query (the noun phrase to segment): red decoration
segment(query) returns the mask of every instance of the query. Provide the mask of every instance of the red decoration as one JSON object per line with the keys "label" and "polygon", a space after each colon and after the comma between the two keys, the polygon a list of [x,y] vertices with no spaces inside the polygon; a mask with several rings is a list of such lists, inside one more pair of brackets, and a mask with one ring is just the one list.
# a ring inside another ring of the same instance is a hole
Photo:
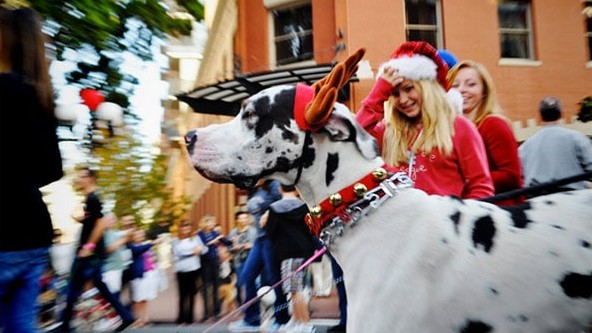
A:
{"label": "red decoration", "polygon": [[89,88],[85,88],[80,91],[80,97],[82,98],[83,102],[86,106],[88,106],[91,111],[95,111],[97,109],[98,105],[104,102],[105,98],[101,92],[97,90]]}

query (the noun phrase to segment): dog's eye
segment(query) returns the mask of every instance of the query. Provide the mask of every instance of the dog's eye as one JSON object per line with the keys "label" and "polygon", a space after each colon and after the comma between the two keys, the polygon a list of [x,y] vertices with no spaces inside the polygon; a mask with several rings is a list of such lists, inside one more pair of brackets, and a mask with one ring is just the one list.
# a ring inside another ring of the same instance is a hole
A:
{"label": "dog's eye", "polygon": [[245,120],[246,124],[249,128],[251,128],[255,126],[257,120],[257,116],[254,110],[245,110],[243,117],[243,120]]}

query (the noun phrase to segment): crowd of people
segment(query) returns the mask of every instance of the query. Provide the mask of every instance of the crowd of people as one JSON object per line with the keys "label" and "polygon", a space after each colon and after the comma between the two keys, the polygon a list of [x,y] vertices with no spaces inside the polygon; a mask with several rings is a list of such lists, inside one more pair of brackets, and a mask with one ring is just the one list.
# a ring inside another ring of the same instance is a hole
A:
{"label": "crowd of people", "polygon": [[[67,332],[74,330],[75,307],[86,291],[94,288],[119,319],[115,331],[150,325],[147,308],[163,289],[168,288],[165,271],[169,259],[176,278],[178,301],[177,324],[182,325],[217,320],[237,307],[255,299],[260,287],[276,285],[273,321],[267,329],[288,332],[313,332],[305,293],[306,273],[298,268],[323,245],[309,231],[304,221],[308,208],[299,198],[295,188],[267,179],[251,192],[247,204],[236,211],[234,228],[224,235],[214,215],[204,215],[198,223],[187,218],[173,225],[162,225],[159,231],[171,237],[149,237],[131,215],[119,217],[104,213],[97,182],[97,171],[90,168],[77,169],[76,186],[84,195],[84,214],[72,217],[82,225],[69,270],[51,263],[51,251],[57,253],[59,247],[51,245],[55,235],[48,210],[39,188],[59,179],[64,174],[56,134],[53,96],[45,56],[40,18],[32,9],[20,8],[0,11],[0,97],[6,112],[1,113],[1,154],[20,161],[17,165],[2,165],[2,194],[0,246],[0,332],[35,332],[37,299],[45,269],[49,265],[57,275],[69,275],[56,331]],[[592,141],[583,134],[558,126],[562,115],[561,101],[554,97],[544,97],[538,108],[545,127],[519,146],[497,98],[493,78],[482,64],[468,59],[459,61],[449,52],[440,52],[426,42],[404,42],[379,68],[375,83],[356,114],[358,122],[377,139],[382,156],[387,164],[406,172],[418,188],[430,194],[455,196],[468,199],[480,199],[592,171]],[[327,332],[345,332],[347,296],[339,266],[329,252],[312,265],[314,296],[326,297],[335,286],[339,295],[340,323]],[[264,323],[258,301],[244,308],[244,317],[228,325],[231,332],[257,332]],[[24,121],[33,126],[20,144],[37,148],[35,155],[11,143],[8,125]],[[583,180],[548,190],[544,193],[590,188],[590,181]],[[495,203],[501,205],[518,205],[534,193],[521,193]],[[201,318],[194,318],[197,293],[201,295],[204,312]],[[24,206],[17,218],[12,208]],[[463,100],[451,101],[452,92]],[[43,161],[44,168],[36,168],[38,159]]]}

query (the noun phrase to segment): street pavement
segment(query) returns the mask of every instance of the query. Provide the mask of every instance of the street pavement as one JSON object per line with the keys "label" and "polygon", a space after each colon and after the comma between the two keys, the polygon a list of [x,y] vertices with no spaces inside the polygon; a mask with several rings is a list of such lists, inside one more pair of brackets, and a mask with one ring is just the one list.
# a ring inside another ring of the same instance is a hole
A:
{"label": "street pavement", "polygon": [[[194,333],[198,332],[213,333],[224,333],[228,332],[228,323],[241,318],[240,311],[234,312],[233,316],[227,318],[222,316],[222,322],[216,322],[213,318],[204,322],[186,326],[180,326],[175,324],[177,313],[177,288],[175,276],[172,271],[168,271],[169,285],[167,289],[159,293],[156,299],[152,301],[148,304],[148,310],[151,326],[142,328],[128,328],[123,332],[138,333]],[[325,333],[328,328],[338,323],[339,314],[338,305],[338,300],[335,289],[334,289],[329,297],[313,297],[310,302],[311,322],[316,327],[316,333]],[[195,317],[197,321],[203,317],[203,300],[199,294],[196,299],[195,308]],[[122,297],[124,301],[126,296],[124,291]]]}

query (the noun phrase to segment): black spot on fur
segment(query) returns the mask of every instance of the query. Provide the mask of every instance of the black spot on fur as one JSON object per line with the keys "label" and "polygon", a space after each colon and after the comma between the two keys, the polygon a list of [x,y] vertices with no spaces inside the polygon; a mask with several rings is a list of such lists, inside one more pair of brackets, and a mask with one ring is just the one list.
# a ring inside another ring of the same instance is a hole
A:
{"label": "black spot on fur", "polygon": [[458,236],[459,232],[459,227],[461,215],[460,211],[458,211],[456,212],[450,216],[450,220],[452,221],[454,225],[455,232]]}
{"label": "black spot on fur", "polygon": [[334,179],[334,172],[338,169],[339,163],[339,155],[337,154],[333,154],[329,153],[327,157],[327,166],[326,170],[325,177],[326,186],[329,186]]}
{"label": "black spot on fur", "polygon": [[552,225],[553,228],[560,230],[564,230],[566,229],[562,226],[558,225]]}
{"label": "black spot on fur", "polygon": [[529,201],[525,203],[520,205],[510,206],[499,206],[510,213],[513,224],[516,228],[520,228],[522,229],[527,228],[528,224],[533,222],[527,218],[526,211],[533,209]]}
{"label": "black spot on fur", "polygon": [[491,216],[483,216],[476,221],[473,228],[472,237],[473,243],[476,248],[480,245],[483,246],[485,252],[489,252],[494,244],[494,239],[496,232],[495,224]]}
{"label": "black spot on fur", "polygon": [[591,244],[585,240],[581,240],[581,243],[582,247],[587,248],[591,248]]}
{"label": "black spot on fur", "polygon": [[[261,138],[274,127],[285,129],[289,127],[291,119],[293,118],[292,112],[295,95],[295,89],[286,89],[288,90],[283,90],[276,95],[273,103],[268,96],[263,96],[253,101],[253,107],[258,118],[257,122],[254,129],[256,137]],[[242,114],[243,120],[250,115],[249,111]]]}
{"label": "black spot on fur", "polygon": [[578,273],[571,272],[571,273],[566,274],[560,282],[561,287],[566,295],[572,298],[581,298],[588,299],[592,298],[592,273],[587,275],[583,275]]}
{"label": "black spot on fur", "polygon": [[446,238],[442,238],[441,241],[442,243],[447,244],[448,244],[448,240]]}
{"label": "black spot on fur", "polygon": [[493,327],[490,325],[481,321],[479,321],[467,320],[466,324],[460,329],[459,333],[488,333],[493,332]]}
{"label": "black spot on fur", "polygon": [[498,290],[492,287],[490,287],[489,290],[493,295],[497,295],[499,294]]}

